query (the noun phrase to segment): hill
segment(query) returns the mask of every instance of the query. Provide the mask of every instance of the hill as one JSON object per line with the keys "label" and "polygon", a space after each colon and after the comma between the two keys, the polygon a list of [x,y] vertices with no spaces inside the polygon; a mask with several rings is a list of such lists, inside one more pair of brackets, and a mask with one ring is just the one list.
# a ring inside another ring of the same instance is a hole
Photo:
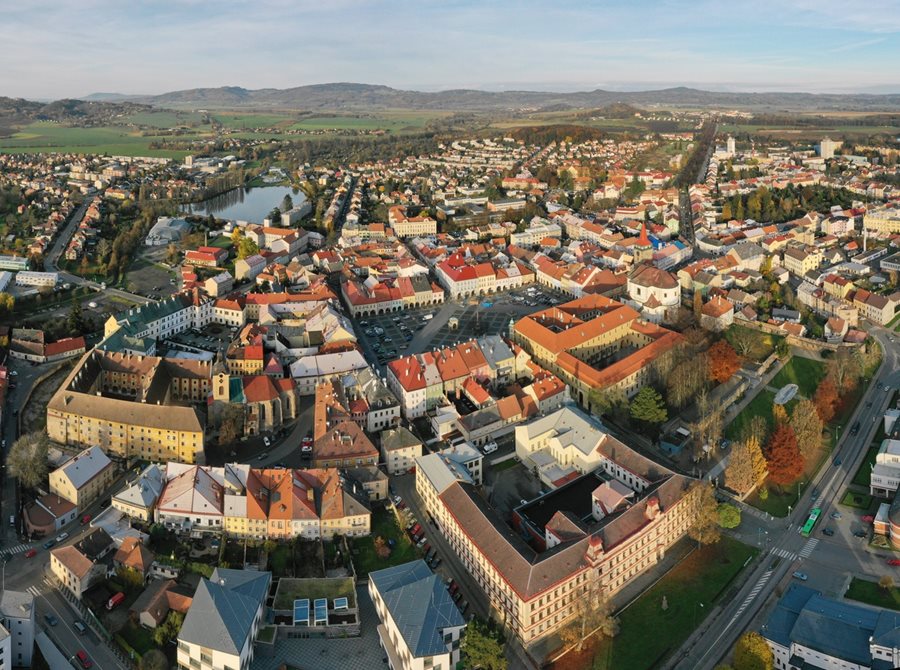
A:
{"label": "hill", "polygon": [[127,96],[120,99],[160,107],[286,109],[367,111],[391,109],[421,110],[534,112],[549,109],[608,109],[622,113],[628,106],[649,107],[657,105],[694,108],[793,110],[889,111],[900,109],[900,94],[824,94],[772,92],[746,93],[707,91],[684,87],[645,91],[624,92],[600,90],[566,93],[525,91],[495,92],[467,89],[426,92],[395,89],[387,86],[350,83],[330,83],[279,89],[272,88],[252,90],[239,87],[197,88],[150,96]]}

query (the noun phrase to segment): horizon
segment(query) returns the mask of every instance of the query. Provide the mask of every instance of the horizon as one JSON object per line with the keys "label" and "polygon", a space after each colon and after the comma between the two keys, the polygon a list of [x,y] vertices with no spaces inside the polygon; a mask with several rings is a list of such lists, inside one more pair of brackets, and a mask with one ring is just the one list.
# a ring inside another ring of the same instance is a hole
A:
{"label": "horizon", "polygon": [[307,1],[261,0],[249,12],[245,3],[141,2],[126,6],[106,0],[86,0],[75,8],[42,0],[24,5],[5,4],[0,36],[15,59],[0,72],[0,95],[42,100],[82,98],[99,92],[150,96],[181,90],[235,86],[251,90],[343,82],[373,83],[400,90],[430,92],[461,89],[486,91],[583,92],[599,89],[618,92],[684,87],[716,92],[846,94],[887,94],[900,92],[900,85],[888,67],[872,67],[899,60],[900,6],[881,0],[857,8],[832,0],[763,0],[752,7],[725,6],[714,0],[638,0],[625,8],[598,1],[587,7],[546,9],[534,0],[524,0],[512,14],[506,5],[459,0],[446,3],[399,3],[387,9],[373,0],[338,0],[324,5]]}

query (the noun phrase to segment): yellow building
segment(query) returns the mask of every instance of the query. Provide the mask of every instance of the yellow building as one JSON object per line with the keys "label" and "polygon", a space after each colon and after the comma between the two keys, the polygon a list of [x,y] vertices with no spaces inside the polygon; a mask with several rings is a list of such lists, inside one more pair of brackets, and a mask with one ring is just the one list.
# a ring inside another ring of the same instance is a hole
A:
{"label": "yellow building", "polygon": [[92,446],[77,455],[49,474],[49,482],[50,492],[72,503],[82,510],[106,491],[113,481],[116,469],[104,452],[98,446]]}
{"label": "yellow building", "polygon": [[47,410],[47,429],[50,439],[65,445],[83,447],[98,445],[105,453],[122,458],[138,458],[156,461],[177,461],[194,464],[203,460],[204,428],[196,407],[205,403],[210,389],[211,365],[207,362],[104,352],[93,350],[82,358],[50,401]]}
{"label": "yellow building", "polygon": [[890,235],[900,233],[900,209],[891,207],[887,207],[880,209],[865,213],[863,224],[864,229],[875,232],[882,235]]}

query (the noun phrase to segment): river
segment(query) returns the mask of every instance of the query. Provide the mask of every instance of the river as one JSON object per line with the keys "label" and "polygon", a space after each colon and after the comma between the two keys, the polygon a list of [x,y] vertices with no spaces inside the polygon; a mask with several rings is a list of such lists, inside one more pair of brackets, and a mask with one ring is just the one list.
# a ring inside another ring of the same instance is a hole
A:
{"label": "river", "polygon": [[218,218],[230,220],[245,221],[253,223],[261,223],[274,207],[280,207],[285,195],[290,195],[294,206],[298,206],[307,200],[305,194],[300,190],[284,186],[265,186],[253,188],[237,188],[199,203],[188,204],[184,208],[184,212],[203,215],[213,214]]}

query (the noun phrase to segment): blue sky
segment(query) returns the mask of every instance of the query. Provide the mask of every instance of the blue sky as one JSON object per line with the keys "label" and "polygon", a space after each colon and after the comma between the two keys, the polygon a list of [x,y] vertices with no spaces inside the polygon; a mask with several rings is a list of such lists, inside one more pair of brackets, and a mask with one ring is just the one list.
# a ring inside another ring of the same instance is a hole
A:
{"label": "blue sky", "polygon": [[421,90],[457,88],[554,90],[641,89],[683,85],[724,90],[797,90],[817,92],[900,92],[900,2],[893,0],[763,0],[735,3],[725,0],[621,0],[617,2],[456,1],[278,0],[78,0],[0,0],[0,95],[40,98],[76,97],[94,92],[155,93],[188,88],[230,85],[258,88],[350,81]]}

